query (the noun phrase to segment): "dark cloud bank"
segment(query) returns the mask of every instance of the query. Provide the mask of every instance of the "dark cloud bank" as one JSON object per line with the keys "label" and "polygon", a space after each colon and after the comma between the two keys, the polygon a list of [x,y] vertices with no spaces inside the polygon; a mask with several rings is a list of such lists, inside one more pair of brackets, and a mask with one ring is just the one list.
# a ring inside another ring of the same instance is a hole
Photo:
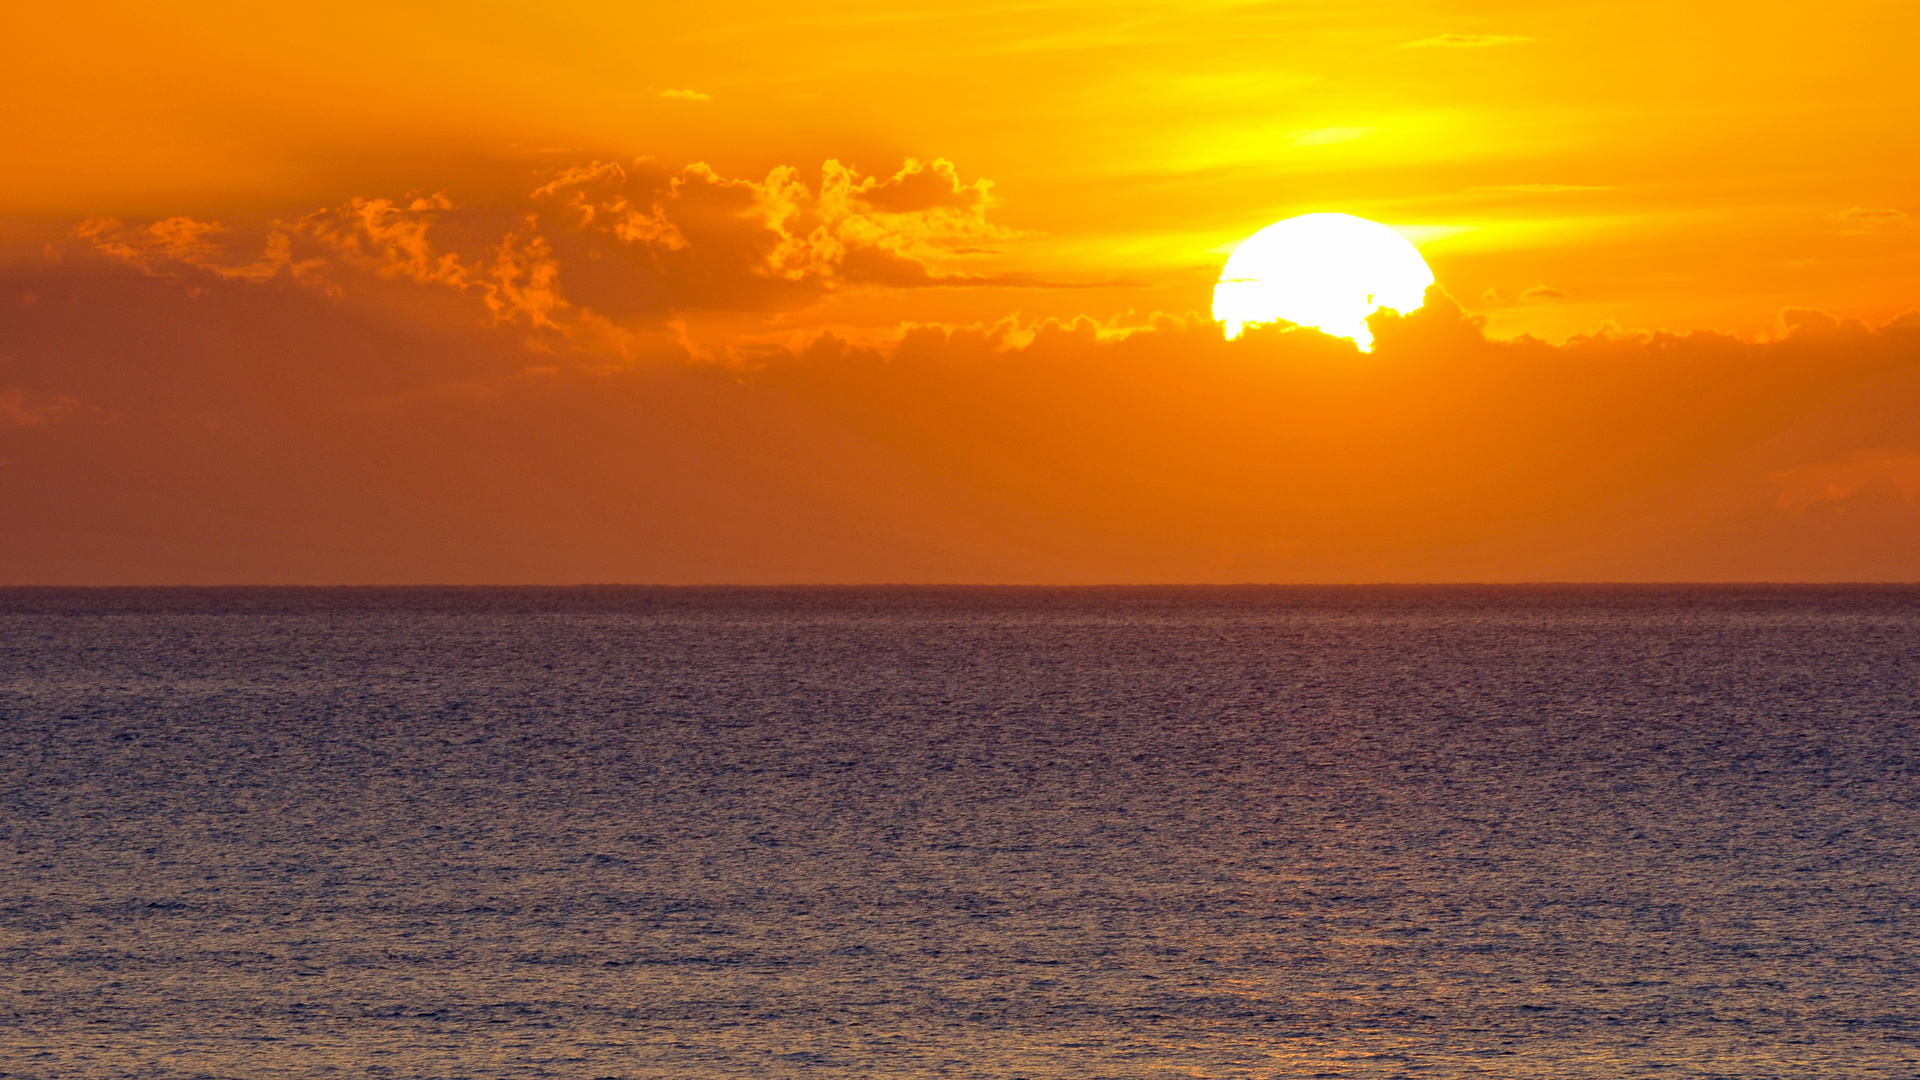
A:
{"label": "dark cloud bank", "polygon": [[[863,348],[823,335],[801,349],[763,346],[704,363],[673,336],[671,318],[692,309],[801,308],[829,288],[909,288],[947,273],[941,251],[990,239],[987,187],[962,183],[947,164],[910,165],[889,179],[828,171],[812,186],[781,172],[750,185],[701,173],[597,164],[553,174],[529,197],[542,211],[461,210],[446,199],[356,200],[267,232],[240,258],[223,226],[186,220],[84,223],[58,261],[18,262],[0,278],[0,582],[1184,581],[1920,579],[1920,316],[1872,328],[1791,312],[1777,341],[1748,342],[1710,333],[1597,336],[1558,344],[1491,340],[1440,291],[1412,316],[1377,315],[1372,355],[1312,332],[1264,329],[1227,343],[1209,320],[1168,316],[1126,334],[1093,323],[908,330],[896,343]],[[620,255],[617,273],[566,273]]]}

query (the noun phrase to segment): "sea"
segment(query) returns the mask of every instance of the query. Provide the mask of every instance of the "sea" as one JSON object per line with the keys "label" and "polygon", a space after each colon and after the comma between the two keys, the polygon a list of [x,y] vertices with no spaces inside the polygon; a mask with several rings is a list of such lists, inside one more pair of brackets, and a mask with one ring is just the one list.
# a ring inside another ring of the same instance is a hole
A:
{"label": "sea", "polygon": [[11,1078],[859,1078],[1920,1077],[1920,590],[1909,587],[1572,587],[0,590],[0,1076]]}

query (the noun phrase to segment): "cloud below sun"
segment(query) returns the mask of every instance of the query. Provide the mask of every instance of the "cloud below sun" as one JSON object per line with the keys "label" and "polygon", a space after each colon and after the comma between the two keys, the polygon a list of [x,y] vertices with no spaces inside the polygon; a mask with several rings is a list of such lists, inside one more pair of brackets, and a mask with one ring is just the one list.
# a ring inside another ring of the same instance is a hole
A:
{"label": "cloud below sun", "polygon": [[[1416,312],[1373,316],[1374,352],[1310,330],[1267,325],[1228,341],[1212,318],[1187,312],[903,325],[848,336],[816,321],[821,307],[857,294],[1021,293],[1036,282],[971,265],[1019,233],[994,220],[994,187],[937,158],[871,174],[829,160],[811,177],[785,165],[748,180],[706,166],[594,160],[547,167],[513,197],[363,196],[242,226],[175,215],[141,223],[90,217],[39,260],[0,274],[0,497],[28,510],[0,542],[0,567],[16,580],[1111,581],[1863,578],[1920,575],[1920,556],[1898,539],[1920,526],[1912,463],[1920,458],[1920,321],[1911,315],[1876,329],[1797,311],[1772,338],[1608,331],[1564,342],[1498,338],[1437,285]],[[1536,284],[1494,304],[1554,302],[1566,291]],[[703,343],[688,328],[701,319],[726,321],[727,334]],[[79,503],[62,492],[127,492]]]}

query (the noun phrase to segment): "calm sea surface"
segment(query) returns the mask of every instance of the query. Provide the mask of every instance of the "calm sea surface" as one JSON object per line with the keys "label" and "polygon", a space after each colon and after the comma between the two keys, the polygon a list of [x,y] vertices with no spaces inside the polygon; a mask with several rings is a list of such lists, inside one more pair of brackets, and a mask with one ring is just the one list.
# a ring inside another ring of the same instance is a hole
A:
{"label": "calm sea surface", "polygon": [[1895,589],[1589,589],[0,591],[0,1077],[1697,1077],[1920,1077],[1920,591]]}

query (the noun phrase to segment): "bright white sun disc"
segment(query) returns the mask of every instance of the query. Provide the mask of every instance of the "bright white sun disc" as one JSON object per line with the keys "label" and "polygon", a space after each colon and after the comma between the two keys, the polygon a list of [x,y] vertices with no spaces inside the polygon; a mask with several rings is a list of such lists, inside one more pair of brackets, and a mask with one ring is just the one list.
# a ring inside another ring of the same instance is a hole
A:
{"label": "bright white sun disc", "polygon": [[1376,222],[1344,213],[1315,213],[1288,218],[1263,229],[1242,243],[1227,260],[1214,293],[1213,313],[1231,340],[1249,324],[1282,320],[1354,340],[1363,349],[1371,350],[1372,337],[1364,319],[1382,306],[1405,314],[1420,307],[1434,276],[1417,249],[1397,232]]}

